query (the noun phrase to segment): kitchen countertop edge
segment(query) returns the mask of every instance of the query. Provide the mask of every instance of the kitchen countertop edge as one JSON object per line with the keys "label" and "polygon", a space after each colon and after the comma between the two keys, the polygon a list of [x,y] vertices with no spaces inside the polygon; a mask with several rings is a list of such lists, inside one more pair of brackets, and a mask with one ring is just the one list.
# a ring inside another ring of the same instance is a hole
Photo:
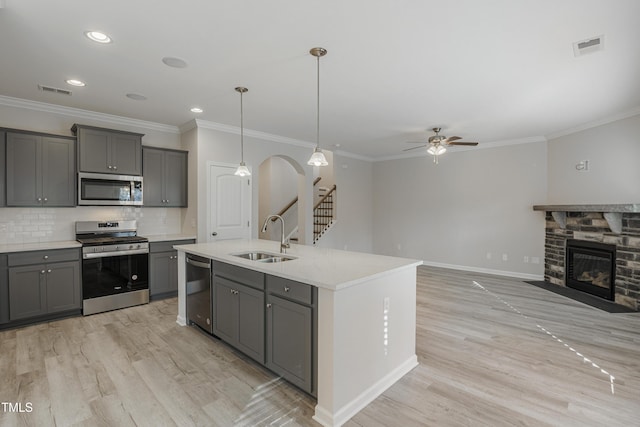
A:
{"label": "kitchen countertop edge", "polygon": [[0,253],[27,252],[32,251],[76,248],[80,248],[82,244],[74,240],[70,240],[68,241],[37,242],[31,243],[22,243],[0,244]]}
{"label": "kitchen countertop edge", "polygon": [[[351,254],[358,258],[367,257],[380,260],[385,259],[395,261],[387,268],[382,270],[378,268],[372,272],[363,272],[343,281],[339,280],[323,280],[314,276],[312,272],[313,268],[309,268],[304,274],[288,271],[287,264],[294,261],[287,261],[273,264],[254,261],[231,255],[244,251],[237,247],[230,251],[226,250],[221,251],[203,250],[193,246],[204,248],[209,248],[208,244],[197,244],[195,245],[175,245],[174,249],[222,262],[283,278],[292,280],[318,287],[336,291],[355,286],[361,283],[391,274],[401,270],[422,265],[423,261],[419,260],[356,252],[322,249],[301,245],[292,245],[293,250],[285,254],[298,258],[303,258],[310,255],[309,251],[318,250],[319,252],[315,254],[316,260],[323,257],[323,252],[339,253],[347,257]],[[259,250],[277,255],[279,252],[264,248],[264,241],[256,240],[245,241],[246,245],[245,251]],[[300,254],[295,251],[296,248],[308,254]],[[339,268],[334,261],[330,267]],[[347,275],[354,275],[353,271],[349,271]],[[269,241],[270,246],[275,242]],[[346,264],[349,260],[342,260]]]}

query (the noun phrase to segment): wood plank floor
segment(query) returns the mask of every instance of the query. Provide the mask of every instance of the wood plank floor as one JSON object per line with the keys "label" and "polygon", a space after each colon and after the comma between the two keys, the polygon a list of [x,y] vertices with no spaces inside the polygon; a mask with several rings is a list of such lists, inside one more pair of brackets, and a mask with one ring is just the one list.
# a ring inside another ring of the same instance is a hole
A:
{"label": "wood plank floor", "polygon": [[[420,365],[347,423],[347,427],[392,426],[625,426],[640,425],[640,314],[609,314],[514,279],[426,267],[418,268],[417,349]],[[240,426],[259,425],[318,426],[312,419],[314,400],[218,341],[190,327],[180,327],[175,323],[177,308],[176,298],[112,312],[63,320],[0,332],[0,402],[31,403],[34,411],[18,413],[0,409],[0,426]]]}

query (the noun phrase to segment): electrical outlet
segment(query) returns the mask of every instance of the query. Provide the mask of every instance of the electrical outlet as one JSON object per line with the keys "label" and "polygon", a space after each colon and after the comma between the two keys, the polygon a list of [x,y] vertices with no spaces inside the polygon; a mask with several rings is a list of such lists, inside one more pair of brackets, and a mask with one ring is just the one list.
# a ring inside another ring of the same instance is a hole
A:
{"label": "electrical outlet", "polygon": [[525,263],[529,263],[529,258],[528,256],[524,256],[523,261]]}
{"label": "electrical outlet", "polygon": [[535,264],[539,264],[540,262],[540,261],[539,257],[532,257],[531,260],[532,263]]}
{"label": "electrical outlet", "polygon": [[508,260],[508,256],[505,252],[503,255],[502,253],[502,261],[506,261]]}

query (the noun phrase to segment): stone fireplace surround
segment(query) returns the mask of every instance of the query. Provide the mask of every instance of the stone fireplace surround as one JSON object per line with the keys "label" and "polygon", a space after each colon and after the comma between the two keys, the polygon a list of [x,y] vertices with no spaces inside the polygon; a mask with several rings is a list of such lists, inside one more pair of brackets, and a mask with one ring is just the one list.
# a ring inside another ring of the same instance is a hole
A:
{"label": "stone fireplace surround", "polygon": [[545,241],[545,281],[560,286],[566,286],[565,277],[566,241],[572,239],[598,242],[616,245],[616,255],[615,303],[637,310],[640,310],[640,204],[612,204],[610,205],[536,205],[532,209],[546,212]]}

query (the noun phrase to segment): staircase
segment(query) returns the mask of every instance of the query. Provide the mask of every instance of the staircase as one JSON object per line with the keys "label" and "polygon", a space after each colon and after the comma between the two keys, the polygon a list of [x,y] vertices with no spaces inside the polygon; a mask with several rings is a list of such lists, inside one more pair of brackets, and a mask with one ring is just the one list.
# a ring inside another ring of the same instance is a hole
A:
{"label": "staircase", "polygon": [[[314,205],[313,216],[313,245],[331,228],[335,221],[335,206],[334,206],[336,191],[336,184],[331,188],[319,188],[319,201]],[[293,219],[297,216],[297,206],[298,198],[296,197],[277,214],[279,215]],[[298,226],[296,225],[285,232],[286,238],[296,243],[298,242]],[[314,187],[321,179],[319,176],[313,183]],[[291,222],[286,218],[286,223],[289,224]]]}
{"label": "staircase", "polygon": [[313,244],[315,244],[322,236],[326,231],[330,229],[334,222],[334,196],[336,193],[336,184],[319,200],[319,202],[315,204],[313,214]]}

